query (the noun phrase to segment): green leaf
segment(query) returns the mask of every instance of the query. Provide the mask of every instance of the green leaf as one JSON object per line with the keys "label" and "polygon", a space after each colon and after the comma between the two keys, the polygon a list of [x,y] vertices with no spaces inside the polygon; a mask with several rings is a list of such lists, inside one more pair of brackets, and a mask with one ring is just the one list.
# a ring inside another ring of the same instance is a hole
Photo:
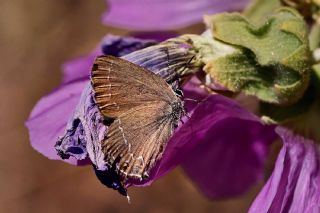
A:
{"label": "green leaf", "polygon": [[309,50],[306,24],[301,16],[294,10],[287,8],[282,8],[273,15],[269,17],[265,23],[259,26],[253,25],[244,17],[237,13],[222,13],[211,17],[213,34],[215,39],[233,47],[237,48],[237,51],[222,57],[214,58],[204,66],[204,70],[214,78],[220,84],[235,92],[244,92],[249,95],[255,95],[261,100],[266,102],[284,105],[290,104],[299,100],[303,95],[309,83],[310,69],[310,61],[311,55]]}

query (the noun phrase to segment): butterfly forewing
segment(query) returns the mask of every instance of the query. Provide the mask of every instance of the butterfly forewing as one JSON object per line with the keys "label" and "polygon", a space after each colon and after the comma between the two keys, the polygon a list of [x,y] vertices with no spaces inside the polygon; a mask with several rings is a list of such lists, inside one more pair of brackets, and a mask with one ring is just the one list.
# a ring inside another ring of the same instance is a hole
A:
{"label": "butterfly forewing", "polygon": [[[105,155],[105,161],[110,167],[116,165],[117,171],[125,178],[133,178],[142,179],[147,176],[155,162],[160,158],[169,139],[172,134],[174,126],[180,118],[180,115],[183,111],[183,105],[169,85],[159,76],[141,67],[121,59],[110,56],[101,56],[96,59],[93,67],[91,78],[97,104],[102,114],[106,117],[111,117],[114,119],[108,129],[107,135],[102,144],[102,149]],[[175,108],[175,104],[182,107]]]}
{"label": "butterfly forewing", "polygon": [[96,102],[103,115],[111,117],[116,117],[133,107],[142,104],[147,104],[147,102],[152,102],[158,100],[164,100],[169,103],[173,100],[177,101],[177,98],[171,88],[165,81],[155,74],[137,65],[131,63],[122,59],[111,56],[99,56],[96,60],[93,66],[91,79],[95,93]]}

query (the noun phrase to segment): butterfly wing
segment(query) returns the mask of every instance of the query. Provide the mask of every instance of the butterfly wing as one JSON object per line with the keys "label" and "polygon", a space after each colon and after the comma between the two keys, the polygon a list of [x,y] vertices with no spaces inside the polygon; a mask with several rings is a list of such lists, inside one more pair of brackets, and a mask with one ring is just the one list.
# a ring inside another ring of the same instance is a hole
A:
{"label": "butterfly wing", "polygon": [[171,118],[167,116],[171,109],[166,103],[156,102],[146,105],[140,105],[119,116],[111,125],[108,131],[107,138],[102,143],[102,149],[105,154],[105,160],[111,167],[115,162],[117,170],[125,177],[141,179],[148,176],[150,170],[154,164],[162,155],[162,153],[172,133],[173,127]]}
{"label": "butterfly wing", "polygon": [[142,179],[147,176],[155,162],[160,158],[169,138],[172,134],[173,126],[177,119],[172,116],[173,110],[170,104],[180,101],[168,84],[160,77],[141,67],[121,59],[109,56],[102,56],[97,58],[93,67],[91,79],[95,95],[96,102],[102,114],[106,117],[112,117],[114,120],[109,127],[106,139],[102,143],[102,149],[105,154],[105,160],[110,167],[116,165],[117,172],[118,170],[123,177]]}
{"label": "butterfly wing", "polygon": [[161,100],[165,101],[169,103],[173,101],[179,101],[173,91],[167,83],[157,75],[139,66],[122,59],[111,56],[99,56],[94,63],[92,71],[91,79],[95,95],[96,102],[100,110],[104,116],[113,117],[117,117],[123,113],[136,106],[150,102]]}

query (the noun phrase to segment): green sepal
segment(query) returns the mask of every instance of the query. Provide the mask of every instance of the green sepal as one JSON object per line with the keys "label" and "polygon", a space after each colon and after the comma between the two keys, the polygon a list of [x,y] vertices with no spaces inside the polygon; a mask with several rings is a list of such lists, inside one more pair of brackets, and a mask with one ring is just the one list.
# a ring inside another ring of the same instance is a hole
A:
{"label": "green sepal", "polygon": [[309,83],[310,71],[310,61],[311,55],[309,50],[306,24],[303,19],[295,10],[287,8],[281,8],[273,15],[269,17],[265,23],[259,26],[252,25],[245,17],[237,13],[224,13],[212,16],[211,21],[212,31],[215,39],[233,47],[237,48],[237,51],[222,57],[216,57],[209,62],[204,66],[204,70],[213,77],[216,81],[230,90],[236,92],[243,92],[249,95],[253,95],[266,102],[277,104],[286,105],[291,104],[299,100],[303,95]]}

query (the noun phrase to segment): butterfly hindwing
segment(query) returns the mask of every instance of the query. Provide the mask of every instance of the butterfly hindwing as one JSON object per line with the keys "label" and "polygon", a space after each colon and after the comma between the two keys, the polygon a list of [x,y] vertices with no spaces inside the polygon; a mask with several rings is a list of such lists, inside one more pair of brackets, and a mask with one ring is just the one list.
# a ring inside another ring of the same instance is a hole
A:
{"label": "butterfly hindwing", "polygon": [[168,115],[171,109],[164,103],[159,102],[155,102],[147,105],[140,105],[130,110],[117,118],[111,125],[108,132],[107,137],[102,143],[102,147],[103,151],[106,155],[106,161],[111,167],[115,162],[117,165],[117,170],[123,175],[132,178],[140,178],[146,176],[156,161],[160,158],[169,138],[172,133],[172,123]]}

